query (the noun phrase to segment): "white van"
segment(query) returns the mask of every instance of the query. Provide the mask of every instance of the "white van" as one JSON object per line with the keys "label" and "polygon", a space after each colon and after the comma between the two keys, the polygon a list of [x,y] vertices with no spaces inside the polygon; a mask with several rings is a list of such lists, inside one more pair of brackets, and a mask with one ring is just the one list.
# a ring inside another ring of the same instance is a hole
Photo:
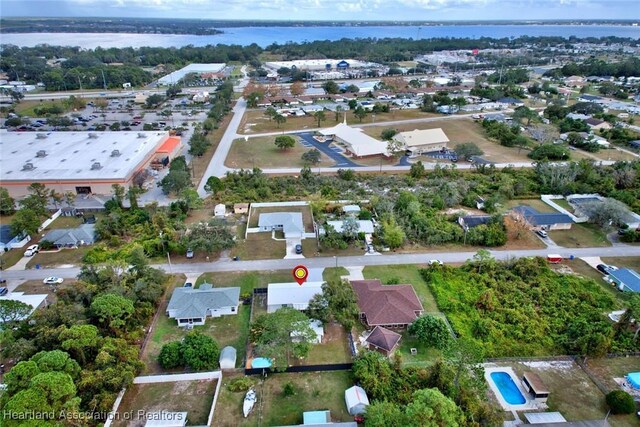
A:
{"label": "white van", "polygon": [[26,257],[30,257],[33,256],[39,252],[39,245],[35,244],[37,245],[32,245],[28,247],[24,254]]}

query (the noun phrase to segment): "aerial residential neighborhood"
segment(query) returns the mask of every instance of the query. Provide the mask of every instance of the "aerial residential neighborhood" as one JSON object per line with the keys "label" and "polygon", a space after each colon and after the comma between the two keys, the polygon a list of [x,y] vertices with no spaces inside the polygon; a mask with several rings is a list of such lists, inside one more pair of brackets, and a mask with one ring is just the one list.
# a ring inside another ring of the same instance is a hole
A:
{"label": "aerial residential neighborhood", "polygon": [[522,425],[630,427],[640,425],[640,15],[630,2],[469,2],[314,2],[114,2],[61,0],[46,2],[9,0],[0,15],[0,426],[346,426],[509,427]]}

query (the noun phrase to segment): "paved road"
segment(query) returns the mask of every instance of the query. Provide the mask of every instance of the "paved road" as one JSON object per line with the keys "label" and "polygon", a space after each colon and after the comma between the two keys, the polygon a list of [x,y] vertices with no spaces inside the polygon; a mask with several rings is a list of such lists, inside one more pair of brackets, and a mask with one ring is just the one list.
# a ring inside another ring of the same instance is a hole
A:
{"label": "paved road", "polygon": [[358,168],[362,166],[355,163],[351,160],[340,153],[331,148],[328,143],[321,143],[313,138],[313,134],[310,132],[302,132],[297,135],[308,144],[312,146],[317,149],[336,162],[336,164],[330,168]]}
{"label": "paved road", "polygon": [[[310,268],[322,268],[340,266],[346,267],[357,266],[407,264],[424,264],[429,259],[438,259],[446,263],[460,263],[472,258],[476,252],[436,252],[432,253],[408,254],[386,254],[379,256],[320,257],[304,259],[304,265]],[[206,272],[231,271],[253,271],[291,269],[300,264],[300,260],[292,259],[272,259],[274,260],[234,261],[227,260],[205,263],[181,263],[169,265],[165,264],[159,264],[154,266],[167,272],[191,274],[198,274]],[[601,248],[554,248],[553,252],[558,253],[567,258],[571,255],[575,257],[621,257],[640,256],[640,246],[614,246]],[[75,268],[67,268],[15,271],[4,271],[1,276],[8,280],[40,280],[47,276],[56,276],[66,278],[75,278],[81,269]],[[500,250],[489,251],[495,258],[501,260],[531,256],[546,256],[549,252],[548,248],[531,250],[504,251]]]}

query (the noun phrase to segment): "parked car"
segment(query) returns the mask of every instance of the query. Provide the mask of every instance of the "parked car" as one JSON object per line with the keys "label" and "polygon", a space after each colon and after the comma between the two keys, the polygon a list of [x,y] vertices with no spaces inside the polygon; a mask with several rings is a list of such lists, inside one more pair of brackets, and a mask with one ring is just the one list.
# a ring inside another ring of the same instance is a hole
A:
{"label": "parked car", "polygon": [[610,265],[604,264],[599,264],[596,266],[597,270],[606,275],[609,275],[610,272],[618,270],[618,267]]}
{"label": "parked car", "polygon": [[4,284],[8,281],[6,279],[2,278],[0,278],[0,284]]}
{"label": "parked car", "polygon": [[193,283],[191,282],[185,282],[183,286],[183,287],[187,288],[191,288],[193,287]]}
{"label": "parked car", "polygon": [[51,285],[55,284],[59,284],[63,283],[63,278],[52,276],[44,279],[43,282],[45,284]]}
{"label": "parked car", "polygon": [[33,256],[39,252],[39,245],[35,244],[28,247],[24,254],[26,257],[30,257]]}
{"label": "parked car", "polygon": [[295,253],[298,254],[302,254],[302,246],[301,244],[297,244],[295,247]]}
{"label": "parked car", "polygon": [[0,296],[3,296],[7,294],[8,293],[8,289],[5,287],[0,287]]}
{"label": "parked car", "polygon": [[547,238],[548,237],[548,233],[544,230],[536,230],[536,234],[541,237],[543,238]]}
{"label": "parked car", "polygon": [[191,259],[194,258],[194,252],[193,250],[189,248],[186,252],[186,257],[187,259]]}
{"label": "parked car", "polygon": [[428,261],[429,266],[430,265],[441,265],[445,264],[440,260],[436,259],[432,259]]}

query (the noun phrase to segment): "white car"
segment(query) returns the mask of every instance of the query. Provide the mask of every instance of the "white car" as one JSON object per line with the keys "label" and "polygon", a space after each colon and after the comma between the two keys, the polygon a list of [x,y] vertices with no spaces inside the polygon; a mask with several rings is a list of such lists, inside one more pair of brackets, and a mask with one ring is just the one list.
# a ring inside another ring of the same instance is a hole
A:
{"label": "white car", "polygon": [[435,259],[432,259],[428,261],[429,266],[430,265],[443,265],[443,262],[439,260]]}
{"label": "white car", "polygon": [[55,284],[59,284],[63,283],[63,278],[52,276],[44,279],[43,282],[45,284],[51,285]]}
{"label": "white car", "polygon": [[28,247],[24,254],[24,256],[29,257],[33,256],[39,252],[39,245],[35,244]]}

